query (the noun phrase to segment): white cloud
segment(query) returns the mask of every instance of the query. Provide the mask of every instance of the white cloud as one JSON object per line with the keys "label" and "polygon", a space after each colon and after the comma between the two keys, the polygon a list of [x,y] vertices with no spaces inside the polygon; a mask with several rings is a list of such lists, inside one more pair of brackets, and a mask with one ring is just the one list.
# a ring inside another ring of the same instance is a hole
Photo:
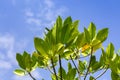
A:
{"label": "white cloud", "polygon": [[[25,8],[25,19],[26,21],[25,22],[29,25],[29,29],[33,31],[40,31],[42,28],[47,27],[51,27],[51,26],[55,20],[58,15],[64,15],[64,14],[67,10],[67,8],[63,6],[56,6],[54,2],[52,1],[54,0],[41,0],[41,3],[39,8],[38,6],[36,10],[36,6],[35,9],[32,7],[30,5],[28,9],[28,6],[26,10]],[[30,4],[30,1],[29,2]]]}
{"label": "white cloud", "polygon": [[52,8],[54,5],[55,4],[51,1],[53,0],[44,0],[44,3],[50,8]]}
{"label": "white cloud", "polygon": [[34,15],[34,14],[29,8],[27,11],[26,9],[25,15],[29,17],[33,17]]}
{"label": "white cloud", "polygon": [[12,5],[16,5],[16,0],[11,0],[12,4]]}
{"label": "white cloud", "polygon": [[12,67],[12,66],[8,61],[4,61],[0,60],[0,69],[11,69]]}
{"label": "white cloud", "polygon": [[[17,64],[16,59],[16,51],[23,51],[23,49],[27,46],[28,46],[29,41],[25,39],[20,40],[20,41],[15,39],[15,38],[14,36],[10,34],[6,34],[2,35],[0,33],[0,72],[3,74],[0,74],[0,78],[4,77],[2,76],[5,75],[12,78],[12,80],[32,80],[29,75],[23,77],[15,75],[12,74],[12,72],[15,68],[16,66],[19,67]],[[40,74],[37,70],[36,70],[32,72],[32,74],[36,79],[40,79],[42,78]],[[10,76],[11,75],[13,76]]]}
{"label": "white cloud", "polygon": [[6,35],[0,35],[0,48],[11,49],[9,50],[13,49],[14,42],[14,38],[10,35],[8,34]]}

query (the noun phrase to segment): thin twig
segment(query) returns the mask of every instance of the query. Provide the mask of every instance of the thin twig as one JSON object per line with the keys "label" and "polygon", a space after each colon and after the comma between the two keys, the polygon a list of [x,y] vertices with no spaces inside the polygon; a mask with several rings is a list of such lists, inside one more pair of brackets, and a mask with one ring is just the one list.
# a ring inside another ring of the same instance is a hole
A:
{"label": "thin twig", "polygon": [[53,69],[56,79],[57,80],[58,80],[57,74],[55,68],[54,63],[52,58],[51,57],[51,61]]}
{"label": "thin twig", "polygon": [[[78,75],[78,80],[81,80],[81,76],[79,72]],[[80,73],[79,66],[80,68],[79,62],[79,58],[78,61],[78,69]]]}
{"label": "thin twig", "polygon": [[[47,69],[51,72],[49,73],[54,74],[54,72],[52,72],[52,71],[47,65]],[[57,76],[58,78],[62,78],[58,75]],[[64,80],[63,78],[62,80]]]}
{"label": "thin twig", "polygon": [[78,73],[79,75],[80,73],[73,59],[72,58],[71,54],[70,57],[72,61],[72,62],[76,69]]}
{"label": "thin twig", "polygon": [[[77,49],[76,48],[77,52],[76,50],[75,54],[77,58],[78,64],[78,72],[79,70],[78,75],[78,80],[81,80],[81,77],[79,67],[80,66],[79,63],[79,58],[77,54],[79,54],[79,50]],[[71,56],[71,58],[72,58],[72,57]]]}
{"label": "thin twig", "polygon": [[108,68],[103,71],[105,72],[103,72],[95,78],[95,80],[99,78],[104,74],[105,74],[108,69]]}
{"label": "thin twig", "polygon": [[32,75],[30,72],[28,72],[29,76],[34,80],[36,80]]}
{"label": "thin twig", "polygon": [[61,60],[61,56],[59,54],[59,59],[60,71],[60,76],[61,78],[60,79],[62,80],[62,65]]}
{"label": "thin twig", "polygon": [[54,74],[54,72],[52,72],[52,71],[47,65],[47,68],[51,74]]}
{"label": "thin twig", "polygon": [[89,72],[90,67],[92,58],[93,48],[91,48],[90,57],[89,63],[86,74],[85,75],[84,80],[86,80],[87,76]]}

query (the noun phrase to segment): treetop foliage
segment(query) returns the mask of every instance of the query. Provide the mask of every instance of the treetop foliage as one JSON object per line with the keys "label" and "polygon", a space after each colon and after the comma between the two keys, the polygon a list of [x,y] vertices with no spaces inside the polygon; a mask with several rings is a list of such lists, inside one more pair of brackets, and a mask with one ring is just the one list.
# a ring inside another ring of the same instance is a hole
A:
{"label": "treetop foliage", "polygon": [[[88,28],[84,28],[84,30],[85,31],[81,32],[78,30],[79,24],[79,20],[73,21],[71,17],[67,17],[64,21],[59,15],[55,23],[51,29],[46,28],[46,32],[45,33],[44,38],[36,37],[34,38],[34,42],[35,52],[34,50],[32,54],[30,54],[25,51],[24,50],[23,54],[17,53],[16,55],[16,59],[18,62],[20,68],[15,70],[14,73],[21,76],[28,75],[34,80],[37,80],[32,76],[31,72],[37,68],[44,69],[46,69],[51,72],[51,79],[54,80],[85,80],[87,79],[92,80],[96,80],[102,76],[103,76],[105,72],[109,69],[111,70],[111,76],[112,80],[120,80],[120,56],[115,51],[114,45],[111,43],[109,43],[106,49],[102,46],[103,42],[107,39],[109,30],[108,28],[104,28],[100,30],[97,31],[96,28],[95,24],[92,22],[89,24]],[[64,69],[62,62],[62,61],[66,60],[66,64],[68,64],[68,70]],[[95,52],[100,49],[101,51],[100,59],[96,59],[96,54],[99,52]],[[100,75],[96,76],[93,75],[97,73]],[[56,66],[59,66],[59,69],[56,69]],[[99,73],[99,71],[103,72],[101,73]],[[89,60],[89,61],[87,60],[88,58]]]}

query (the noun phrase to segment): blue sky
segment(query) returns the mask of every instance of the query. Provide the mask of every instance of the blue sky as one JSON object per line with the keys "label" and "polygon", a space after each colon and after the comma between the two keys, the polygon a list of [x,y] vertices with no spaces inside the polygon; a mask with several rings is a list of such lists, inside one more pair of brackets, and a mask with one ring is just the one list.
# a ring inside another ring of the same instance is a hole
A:
{"label": "blue sky", "polygon": [[[107,40],[104,45],[105,45],[105,48],[109,42],[111,42],[115,45],[116,51],[120,48],[120,36],[119,38],[120,30],[120,4],[119,6],[120,0],[0,0],[0,79],[3,80],[31,80],[28,76],[22,77],[17,76],[13,74],[13,70],[18,67],[18,65],[15,59],[16,53],[19,52],[21,53],[25,50],[31,53],[34,49],[33,39],[36,35],[37,36],[43,37],[44,28],[47,27],[51,27],[51,26],[54,22],[57,16],[60,15],[64,18],[63,19],[67,17],[67,16],[71,16],[74,20],[80,20],[80,24],[79,28],[82,32],[83,28],[88,26],[90,22],[94,22],[96,24],[97,28],[97,29],[101,29],[105,27],[109,27],[109,36]],[[40,78],[45,77],[45,80],[49,80],[49,77],[46,76],[50,74],[42,70],[37,70],[33,72],[33,73],[35,77]],[[108,71],[103,78],[99,79],[100,80],[110,80],[110,74]]]}

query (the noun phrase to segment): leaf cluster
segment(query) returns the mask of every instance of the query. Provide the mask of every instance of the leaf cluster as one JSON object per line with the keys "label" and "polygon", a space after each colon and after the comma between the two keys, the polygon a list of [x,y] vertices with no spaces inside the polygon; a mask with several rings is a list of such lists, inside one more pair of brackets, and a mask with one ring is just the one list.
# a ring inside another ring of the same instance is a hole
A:
{"label": "leaf cluster", "polygon": [[[29,53],[25,52],[23,54],[17,53],[16,58],[20,67],[20,69],[16,69],[14,72],[19,75],[24,75],[31,72],[37,68],[48,69],[51,73],[51,79],[54,80],[78,80],[83,79],[85,80],[89,78],[89,80],[95,80],[99,78],[109,69],[111,70],[111,76],[112,80],[120,80],[120,65],[119,67],[120,61],[120,56],[116,53],[115,52],[114,46],[111,42],[107,47],[105,51],[104,46],[102,46],[103,42],[107,39],[109,30],[107,29],[109,28],[104,28],[100,30],[97,31],[96,28],[95,24],[92,22],[89,24],[88,28],[84,28],[84,31],[82,32],[81,33],[78,29],[79,24],[79,20],[73,21],[71,17],[68,17],[63,21],[61,17],[59,15],[55,23],[51,29],[46,28],[46,30],[44,38],[36,37],[34,39],[34,44],[35,50],[32,54],[32,57]],[[64,69],[63,64],[62,66],[62,61],[65,61],[66,59],[66,64],[68,64],[68,70]],[[100,49],[101,50],[100,59],[96,59],[96,55],[99,53],[96,51]],[[99,71],[103,72],[101,73],[97,76],[94,76],[95,73],[99,72]],[[59,69],[57,70],[56,71],[56,66],[59,66]],[[34,77],[33,80],[35,80]],[[89,58],[89,62],[88,60]]]}

